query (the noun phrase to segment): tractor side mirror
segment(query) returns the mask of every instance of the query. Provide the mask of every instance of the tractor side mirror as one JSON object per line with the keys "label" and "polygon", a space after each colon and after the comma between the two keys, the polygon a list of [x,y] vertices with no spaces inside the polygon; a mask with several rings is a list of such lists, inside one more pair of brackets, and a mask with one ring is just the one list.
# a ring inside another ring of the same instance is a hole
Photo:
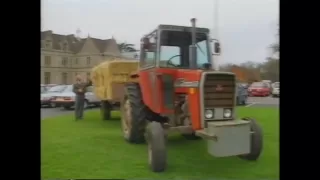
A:
{"label": "tractor side mirror", "polygon": [[217,39],[213,39],[211,40],[213,47],[213,53],[211,54],[216,55],[220,55],[221,51],[220,43]]}

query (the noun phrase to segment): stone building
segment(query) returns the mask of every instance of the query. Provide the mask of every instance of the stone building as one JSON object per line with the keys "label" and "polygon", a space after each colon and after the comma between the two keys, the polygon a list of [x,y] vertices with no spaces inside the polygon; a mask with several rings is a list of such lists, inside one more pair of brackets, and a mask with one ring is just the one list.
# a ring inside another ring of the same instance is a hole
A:
{"label": "stone building", "polygon": [[120,56],[120,52],[116,42],[114,39],[107,39],[105,40],[93,38],[88,36],[87,38],[76,38],[73,34],[67,35],[54,34],[51,30],[41,32],[41,84],[70,84],[74,82],[74,78],[77,74],[81,74],[84,78],[90,76],[90,72],[93,67],[102,62],[111,59],[115,56]]}

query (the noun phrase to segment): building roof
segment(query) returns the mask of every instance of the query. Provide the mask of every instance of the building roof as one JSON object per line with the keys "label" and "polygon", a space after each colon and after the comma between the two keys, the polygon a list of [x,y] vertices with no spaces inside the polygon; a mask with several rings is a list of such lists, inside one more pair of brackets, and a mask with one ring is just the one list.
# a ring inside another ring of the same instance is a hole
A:
{"label": "building roof", "polygon": [[[49,31],[45,31],[41,32],[41,40],[45,40],[47,37],[51,37],[52,41],[52,48],[54,49],[61,50],[62,48],[61,43],[67,42],[69,46],[69,50],[75,53],[76,53],[80,52],[87,39],[90,38],[92,40],[96,47],[101,53],[106,52],[113,52],[115,51],[114,47],[118,48],[116,41],[113,39],[108,39],[104,40],[90,37],[86,38],[76,38],[73,34],[67,35],[54,34],[51,30],[47,30]],[[116,49],[117,52],[120,49]]]}

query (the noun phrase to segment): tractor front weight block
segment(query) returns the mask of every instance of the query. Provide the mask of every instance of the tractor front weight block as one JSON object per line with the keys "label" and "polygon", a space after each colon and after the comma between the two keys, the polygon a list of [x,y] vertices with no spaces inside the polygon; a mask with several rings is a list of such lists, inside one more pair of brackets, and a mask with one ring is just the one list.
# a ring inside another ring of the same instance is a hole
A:
{"label": "tractor front weight block", "polygon": [[240,120],[233,120],[231,121],[211,121],[207,123],[208,127],[202,130],[198,130],[195,132],[197,136],[199,136],[206,140],[207,140],[208,153],[216,157],[220,157],[235,156],[243,154],[250,154],[251,133],[250,126],[250,121]]}

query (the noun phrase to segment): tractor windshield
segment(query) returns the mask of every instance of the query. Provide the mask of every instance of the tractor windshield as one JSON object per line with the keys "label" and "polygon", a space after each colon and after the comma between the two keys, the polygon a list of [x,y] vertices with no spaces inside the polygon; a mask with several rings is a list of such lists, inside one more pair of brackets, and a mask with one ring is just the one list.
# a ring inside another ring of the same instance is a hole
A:
{"label": "tractor windshield", "polygon": [[[162,31],[160,37],[160,63],[160,67],[175,68],[189,68],[189,48],[192,43],[191,32],[171,31]],[[206,33],[197,33],[196,36],[197,58],[197,62],[198,68],[203,68],[204,64],[210,63],[211,54],[209,45],[208,36]]]}

